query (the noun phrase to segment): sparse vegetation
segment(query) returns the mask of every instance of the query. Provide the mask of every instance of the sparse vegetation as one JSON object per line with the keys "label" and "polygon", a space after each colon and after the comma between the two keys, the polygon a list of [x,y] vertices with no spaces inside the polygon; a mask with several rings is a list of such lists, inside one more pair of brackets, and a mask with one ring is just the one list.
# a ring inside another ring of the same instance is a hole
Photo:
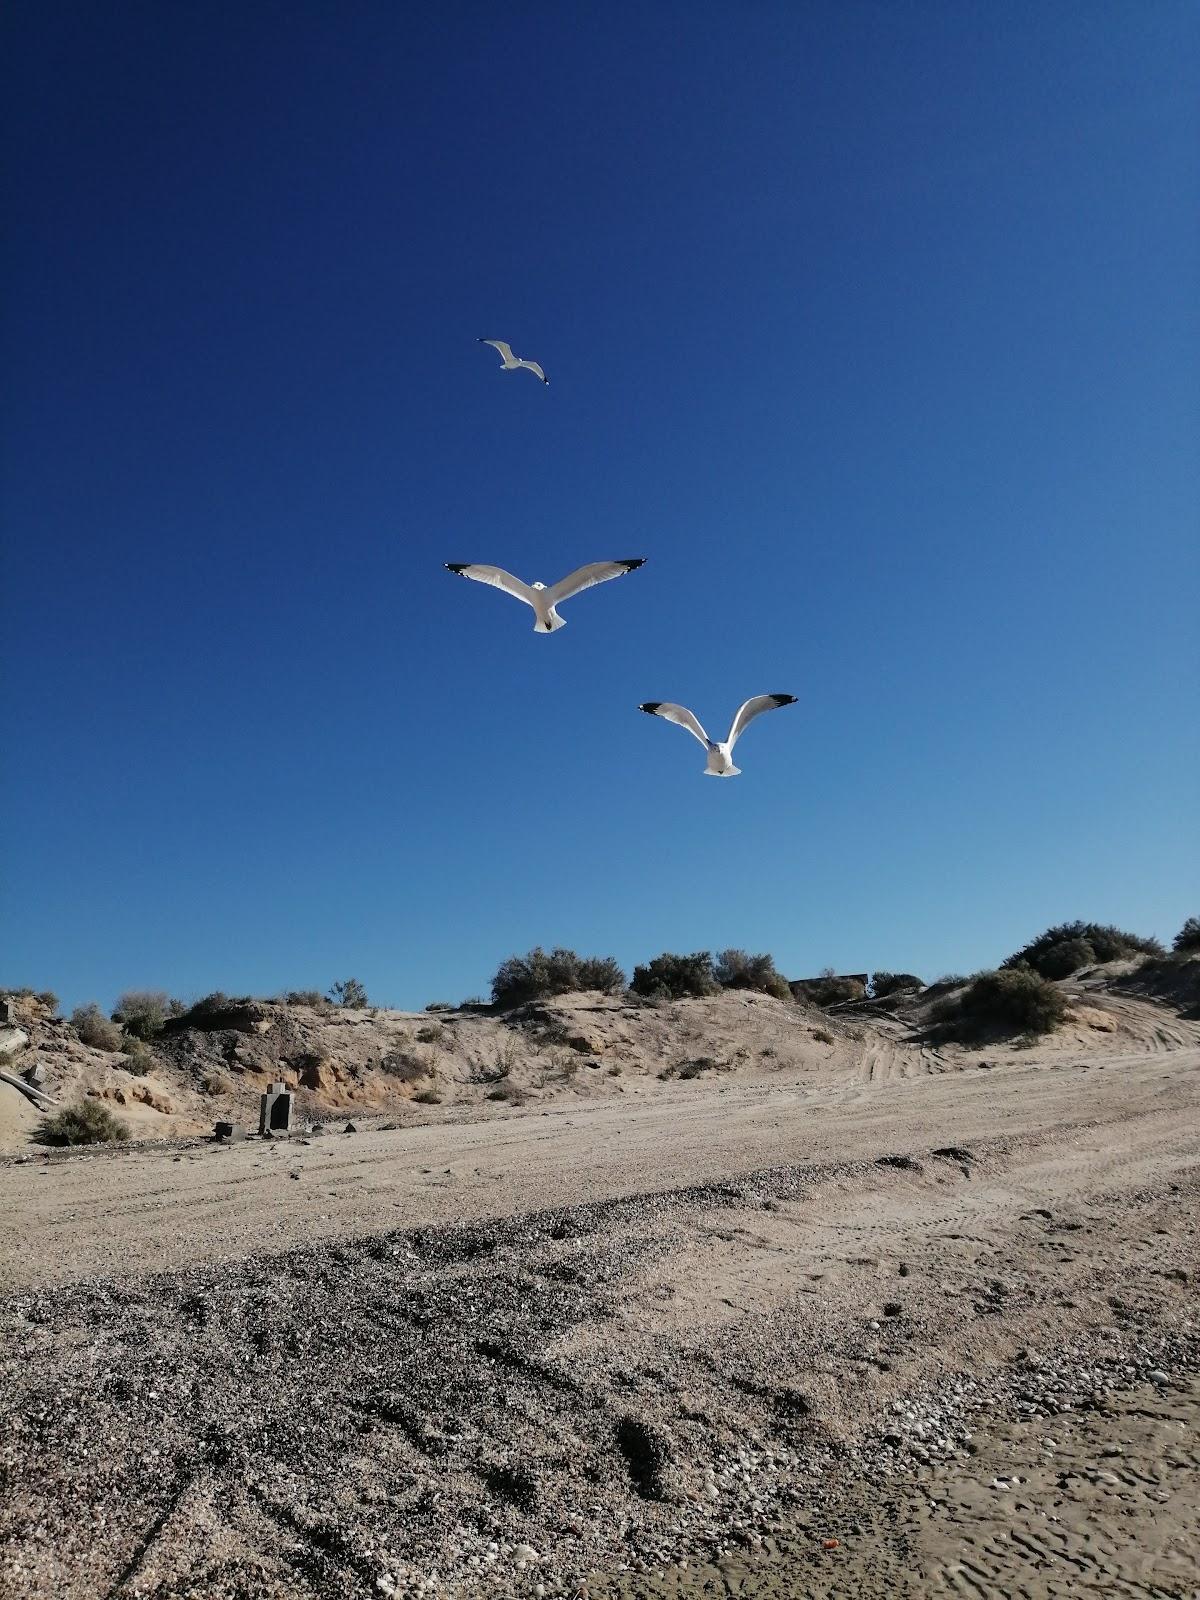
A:
{"label": "sparse vegetation", "polygon": [[821,1028],[815,1028],[810,1030],[811,1037],[818,1042],[830,1045],[834,1043],[834,1036],[825,1029]]}
{"label": "sparse vegetation", "polygon": [[664,952],[646,964],[635,967],[631,987],[634,993],[650,999],[672,999],[710,996],[719,992],[720,986],[717,980],[712,955],[707,950],[685,955]]}
{"label": "sparse vegetation", "polygon": [[901,991],[919,990],[924,987],[923,980],[913,974],[876,971],[872,979],[872,991],[875,998],[882,998]]}
{"label": "sparse vegetation", "polygon": [[1173,950],[1177,952],[1200,951],[1200,917],[1189,917],[1173,940]]}
{"label": "sparse vegetation", "polygon": [[[129,991],[120,996],[112,1013],[112,1020],[122,1025],[127,1034],[140,1040],[147,1040],[160,1033],[168,1016],[181,1014],[184,1008],[162,991]],[[179,1005],[177,1010],[171,1010],[173,1005]]]}
{"label": "sparse vegetation", "polygon": [[727,949],[718,954],[713,968],[715,980],[722,988],[752,990],[790,1001],[792,997],[788,982],[777,970],[772,956],[768,954],[750,955],[739,949]]}
{"label": "sparse vegetation", "polygon": [[323,1012],[329,1010],[329,1002],[325,996],[313,989],[307,990],[293,990],[285,992],[282,998],[285,1004],[305,1006]]}
{"label": "sparse vegetation", "polygon": [[41,1008],[52,1013],[57,1013],[59,1005],[58,996],[52,991],[35,991],[29,987],[11,987],[0,990],[0,996],[12,999],[32,1000]]}
{"label": "sparse vegetation", "polygon": [[120,1028],[106,1017],[94,1001],[75,1008],[69,1021],[83,1044],[96,1049],[112,1052],[120,1051],[123,1037]]}
{"label": "sparse vegetation", "polygon": [[128,1126],[97,1100],[85,1100],[76,1106],[66,1108],[47,1118],[37,1132],[38,1142],[54,1145],[74,1145],[109,1142],[121,1142],[129,1139],[130,1133]]}
{"label": "sparse vegetation", "polygon": [[345,980],[333,983],[328,991],[327,998],[333,1004],[341,1008],[365,1008],[370,1004],[364,984],[352,977]]}
{"label": "sparse vegetation", "polygon": [[500,965],[492,981],[492,1003],[506,1010],[532,1001],[566,993],[593,990],[609,993],[620,992],[626,985],[624,972],[612,957],[581,958],[576,952],[559,947],[547,952],[537,946],[524,956],[512,956]]}
{"label": "sparse vegetation", "polygon": [[503,1101],[516,1106],[527,1104],[528,1096],[525,1090],[518,1085],[506,1080],[496,1085],[487,1095],[489,1101]]}
{"label": "sparse vegetation", "polygon": [[1009,970],[1024,966],[1031,968],[1045,978],[1062,978],[1085,966],[1116,960],[1138,954],[1160,956],[1165,953],[1161,942],[1154,938],[1144,938],[1113,926],[1076,921],[1051,927],[1001,963],[1001,970]]}
{"label": "sparse vegetation", "polygon": [[415,1036],[418,1043],[431,1044],[443,1044],[447,1038],[448,1032],[445,1026],[438,1024],[427,1024],[418,1028]]}
{"label": "sparse vegetation", "polygon": [[960,997],[946,997],[935,1010],[935,1019],[968,1035],[993,1028],[1010,1033],[1045,1034],[1053,1031],[1067,1016],[1067,1004],[1061,992],[1031,967],[1020,966],[978,973]]}
{"label": "sparse vegetation", "polygon": [[425,1105],[436,1105],[442,1103],[442,1096],[435,1089],[425,1089],[416,1093],[413,1097],[414,1102]]}
{"label": "sparse vegetation", "polygon": [[217,1096],[229,1094],[233,1089],[233,1081],[229,1075],[216,1069],[205,1074],[201,1081],[201,1092],[209,1096]]}

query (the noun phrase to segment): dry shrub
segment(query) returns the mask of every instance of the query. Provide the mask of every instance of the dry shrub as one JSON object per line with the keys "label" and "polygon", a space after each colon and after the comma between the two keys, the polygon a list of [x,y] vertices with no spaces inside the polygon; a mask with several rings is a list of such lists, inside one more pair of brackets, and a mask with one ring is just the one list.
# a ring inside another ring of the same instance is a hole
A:
{"label": "dry shrub", "polygon": [[76,1106],[65,1108],[43,1122],[37,1133],[38,1142],[53,1145],[72,1145],[126,1141],[131,1137],[128,1126],[97,1100],[85,1100]]}
{"label": "dry shrub", "polygon": [[120,1028],[106,1017],[94,1001],[74,1009],[70,1021],[82,1043],[92,1048],[115,1053],[121,1049],[123,1038]]}
{"label": "dry shrub", "polygon": [[205,1074],[201,1082],[200,1088],[202,1093],[209,1096],[220,1096],[232,1093],[234,1086],[232,1078],[227,1074],[216,1069]]}

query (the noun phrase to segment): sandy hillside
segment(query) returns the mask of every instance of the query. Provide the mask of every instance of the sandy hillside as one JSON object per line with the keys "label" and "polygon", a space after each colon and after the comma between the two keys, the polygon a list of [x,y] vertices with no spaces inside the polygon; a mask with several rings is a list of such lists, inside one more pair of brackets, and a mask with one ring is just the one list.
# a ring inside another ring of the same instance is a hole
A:
{"label": "sandy hillside", "polygon": [[[471,1068],[523,1029],[478,1016],[451,1023],[438,1081],[462,1088],[352,1134],[333,1131],[229,1147],[187,1142],[92,1154],[22,1152],[0,1165],[0,1206],[19,1223],[0,1248],[5,1316],[0,1587],[14,1596],[455,1596],[600,1595],[1184,1594],[1197,1549],[1194,1449],[1173,1450],[1176,1426],[1195,1417],[1200,1022],[1150,995],[1114,990],[1111,977],[1071,986],[1075,1015],[1059,1036],[1031,1049],[930,1044],[913,1015],[819,1017],[766,999],[732,995],[655,1011],[586,998],[545,1009],[579,1067],[538,1082],[543,1049],[527,1049],[489,1090]],[[1126,1512],[1157,1504],[1154,1539],[1130,1542]],[[516,1075],[527,1099],[486,1098]]]}

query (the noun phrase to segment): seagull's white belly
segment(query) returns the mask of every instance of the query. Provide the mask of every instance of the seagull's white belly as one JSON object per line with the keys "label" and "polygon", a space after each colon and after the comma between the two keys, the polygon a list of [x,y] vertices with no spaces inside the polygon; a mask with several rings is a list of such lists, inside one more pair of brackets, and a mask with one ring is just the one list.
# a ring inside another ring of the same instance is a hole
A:
{"label": "seagull's white belly", "polygon": [[726,776],[736,775],[740,770],[734,766],[728,747],[724,743],[710,746],[706,766],[707,775]]}

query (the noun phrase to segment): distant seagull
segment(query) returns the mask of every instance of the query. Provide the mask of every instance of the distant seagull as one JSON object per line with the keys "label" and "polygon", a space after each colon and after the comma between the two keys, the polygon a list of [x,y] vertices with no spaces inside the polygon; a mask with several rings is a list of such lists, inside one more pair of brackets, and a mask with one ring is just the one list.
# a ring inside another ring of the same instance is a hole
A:
{"label": "distant seagull", "polygon": [[512,371],[524,368],[535,374],[543,384],[548,384],[549,380],[540,364],[514,356],[511,346],[504,341],[479,338],[478,342],[491,346],[499,352],[502,358],[502,371]]}
{"label": "distant seagull", "polygon": [[506,571],[495,566],[467,564],[446,564],[447,570],[470,579],[496,587],[531,606],[537,615],[534,632],[548,634],[566,625],[555,608],[564,601],[593,586],[621,576],[642,566],[645,558],[600,562],[584,566],[550,587],[538,582],[527,585]]}
{"label": "distant seagull", "polygon": [[738,775],[741,769],[732,764],[732,750],[738,739],[752,720],[764,712],[794,703],[797,697],[789,694],[765,694],[748,699],[737,712],[726,740],[720,743],[712,741],[691,711],[675,703],[651,702],[640,704],[639,709],[647,714],[659,716],[688,730],[705,746],[707,753],[706,775],[725,777]]}

